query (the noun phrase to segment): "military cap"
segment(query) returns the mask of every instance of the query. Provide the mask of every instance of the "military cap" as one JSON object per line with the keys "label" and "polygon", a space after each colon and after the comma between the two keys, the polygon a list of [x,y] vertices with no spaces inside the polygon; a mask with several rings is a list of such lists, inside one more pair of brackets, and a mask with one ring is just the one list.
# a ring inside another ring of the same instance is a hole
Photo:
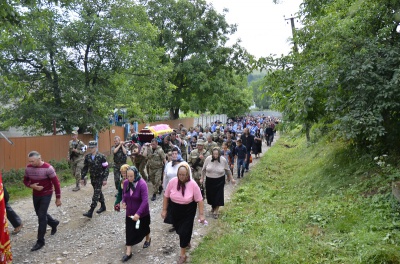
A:
{"label": "military cap", "polygon": [[196,143],[198,145],[204,145],[205,143],[203,139],[199,139]]}
{"label": "military cap", "polygon": [[89,141],[88,146],[89,148],[93,148],[97,147],[97,143],[98,145],[97,141],[91,140],[93,141]]}

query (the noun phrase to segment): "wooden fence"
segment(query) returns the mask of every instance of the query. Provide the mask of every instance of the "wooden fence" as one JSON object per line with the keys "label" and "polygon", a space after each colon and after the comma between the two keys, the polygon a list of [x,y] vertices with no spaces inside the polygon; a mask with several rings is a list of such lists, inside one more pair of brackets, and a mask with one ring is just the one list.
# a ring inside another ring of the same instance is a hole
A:
{"label": "wooden fence", "polygon": [[[16,169],[25,168],[27,161],[27,156],[30,151],[35,150],[39,152],[44,160],[48,162],[49,160],[61,161],[67,159],[68,151],[68,143],[71,139],[71,135],[54,135],[49,136],[25,137],[10,137],[10,140],[15,144],[11,145],[4,139],[0,137],[0,170],[8,171],[12,169]],[[212,124],[214,121],[219,120],[224,123],[226,122],[226,115],[215,115],[211,116],[203,116],[196,118],[188,118],[173,120],[167,120],[138,125],[139,130],[148,125],[167,124],[172,128],[177,128],[180,123],[181,123],[187,128],[201,124],[203,127],[207,124]],[[98,147],[100,152],[106,155],[110,155],[115,135],[116,136],[120,136],[122,140],[125,140],[127,135],[127,130],[125,127],[117,126],[110,127],[110,129],[98,134]],[[87,145],[89,141],[94,139],[93,134],[81,134],[77,137]]]}

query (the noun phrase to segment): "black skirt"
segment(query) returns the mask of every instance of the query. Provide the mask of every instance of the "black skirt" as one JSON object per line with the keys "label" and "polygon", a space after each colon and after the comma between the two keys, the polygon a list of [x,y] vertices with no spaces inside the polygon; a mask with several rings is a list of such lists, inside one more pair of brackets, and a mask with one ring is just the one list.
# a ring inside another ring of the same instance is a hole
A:
{"label": "black skirt", "polygon": [[171,210],[172,210],[171,207],[171,201],[169,198],[168,203],[167,212],[166,216],[164,220],[164,223],[169,224],[173,224],[173,222]]}
{"label": "black skirt", "polygon": [[179,204],[175,203],[171,200],[168,207],[171,207],[171,214],[173,221],[173,225],[176,230],[176,232],[179,236],[180,240],[180,248],[184,248],[188,246],[190,242],[193,230],[194,220],[196,214],[197,202],[192,202],[188,204]]}
{"label": "black skirt", "polygon": [[217,206],[224,206],[224,192],[225,178],[225,174],[224,176],[217,178],[212,178],[206,177],[206,191],[207,203],[213,207],[213,208]]}
{"label": "black skirt", "polygon": [[126,217],[126,245],[128,246],[132,246],[141,242],[150,232],[150,215],[139,218],[141,219],[140,220],[140,224],[139,229],[135,229],[136,221],[133,221],[130,217]]}

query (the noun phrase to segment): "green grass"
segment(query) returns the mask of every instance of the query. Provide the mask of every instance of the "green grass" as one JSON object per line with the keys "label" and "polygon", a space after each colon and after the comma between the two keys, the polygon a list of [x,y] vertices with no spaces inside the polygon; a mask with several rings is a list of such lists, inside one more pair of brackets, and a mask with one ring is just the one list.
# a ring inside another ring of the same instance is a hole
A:
{"label": "green grass", "polygon": [[281,137],[280,141],[268,151],[257,165],[244,179],[236,191],[231,202],[222,209],[222,216],[192,255],[192,263],[400,263],[400,222],[398,202],[391,196],[391,180],[399,180],[397,168],[379,167],[371,155],[359,154],[341,142],[331,142],[325,139],[308,146],[303,138],[293,139],[287,135]]}

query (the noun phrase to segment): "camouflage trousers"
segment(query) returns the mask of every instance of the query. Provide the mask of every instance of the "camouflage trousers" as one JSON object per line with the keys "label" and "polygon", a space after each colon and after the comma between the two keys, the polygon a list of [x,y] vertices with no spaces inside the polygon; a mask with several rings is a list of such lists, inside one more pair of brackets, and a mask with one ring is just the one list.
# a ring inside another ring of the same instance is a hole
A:
{"label": "camouflage trousers", "polygon": [[84,159],[78,159],[80,160],[72,161],[70,163],[73,176],[75,177],[77,186],[79,186],[79,183],[81,179],[81,171],[84,165]]}
{"label": "camouflage trousers", "polygon": [[[161,185],[161,180],[163,171],[163,167],[159,167],[161,168],[154,168],[156,169],[149,168],[149,179],[151,182],[153,186],[153,190],[152,194],[154,195],[158,193],[159,189],[159,188]],[[150,191],[149,194],[151,193]]]}
{"label": "camouflage trousers", "polygon": [[118,187],[121,181],[121,174],[120,169],[123,164],[114,163],[113,170],[114,168],[114,181],[116,190],[118,190]]}
{"label": "camouflage trousers", "polygon": [[140,174],[141,174],[142,178],[146,180],[147,181],[149,180],[148,175],[145,169],[146,165],[146,162],[144,161],[140,161],[142,162],[136,162],[134,163],[136,168],[138,169]]}
{"label": "camouflage trousers", "polygon": [[200,188],[201,186],[200,182],[201,172],[202,168],[201,167],[192,171],[192,176],[195,181],[198,185]]}
{"label": "camouflage trousers", "polygon": [[91,208],[93,208],[97,207],[98,202],[103,203],[105,202],[104,196],[102,192],[103,181],[100,179],[96,179],[91,177],[91,183],[93,187],[94,191],[92,199]]}
{"label": "camouflage trousers", "polygon": [[204,200],[205,196],[205,184],[200,184],[200,181],[202,168],[201,167],[197,169],[192,171],[192,176],[195,181],[199,187],[201,191],[201,192],[202,195]]}

